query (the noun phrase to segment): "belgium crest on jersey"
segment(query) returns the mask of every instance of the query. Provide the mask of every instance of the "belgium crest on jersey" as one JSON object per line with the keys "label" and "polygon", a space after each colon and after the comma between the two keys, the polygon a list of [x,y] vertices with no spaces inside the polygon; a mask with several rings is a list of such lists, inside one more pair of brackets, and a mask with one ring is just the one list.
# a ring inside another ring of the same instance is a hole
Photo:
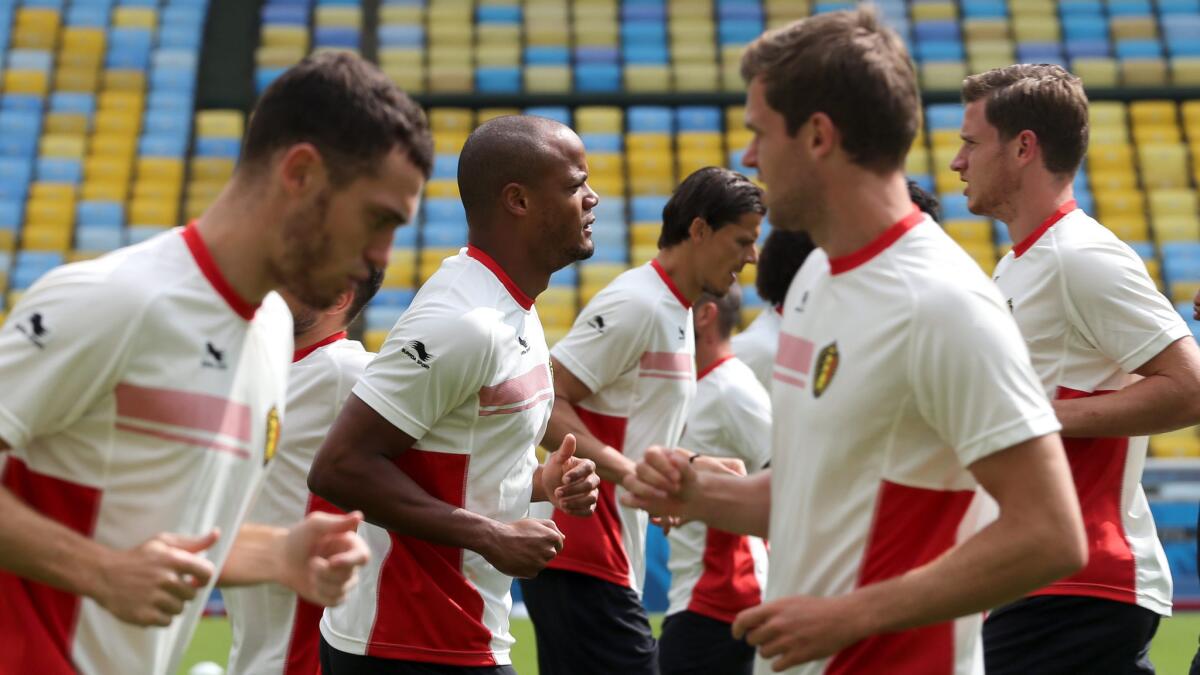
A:
{"label": "belgium crest on jersey", "polygon": [[277,408],[273,406],[268,413],[266,423],[266,436],[264,454],[264,465],[270,462],[273,458],[276,452],[280,433],[280,423]]}
{"label": "belgium crest on jersey", "polygon": [[823,348],[819,354],[817,359],[813,381],[813,394],[815,398],[819,398],[829,386],[835,376],[839,363],[839,353],[835,342]]}

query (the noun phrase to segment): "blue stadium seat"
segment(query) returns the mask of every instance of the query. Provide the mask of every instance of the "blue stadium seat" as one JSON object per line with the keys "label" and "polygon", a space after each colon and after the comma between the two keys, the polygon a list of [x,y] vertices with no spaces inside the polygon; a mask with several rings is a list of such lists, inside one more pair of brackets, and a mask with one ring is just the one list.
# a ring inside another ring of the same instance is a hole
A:
{"label": "blue stadium seat", "polygon": [[1082,15],[1089,15],[1102,16],[1104,12],[1104,6],[1101,0],[1059,0],[1058,5],[1060,14],[1064,17]]}
{"label": "blue stadium seat", "polygon": [[623,43],[630,44],[667,45],[667,32],[665,23],[658,21],[631,21],[620,25],[620,35]]}
{"label": "blue stadium seat", "polygon": [[1153,8],[1148,0],[1109,0],[1107,8],[1110,16],[1153,16]]}
{"label": "blue stadium seat", "polygon": [[27,49],[12,49],[7,56],[7,67],[12,69],[35,70],[48,72],[52,69],[54,61],[53,55],[50,51]]}
{"label": "blue stadium seat", "polygon": [[64,263],[63,254],[48,252],[18,251],[10,278],[10,287],[20,290],[27,288],[48,271]]}
{"label": "blue stadium seat", "polygon": [[1061,44],[1056,42],[1025,42],[1017,44],[1016,49],[1017,61],[1023,63],[1060,63],[1062,59]]}
{"label": "blue stadium seat", "polygon": [[0,199],[0,229],[15,231],[20,229],[23,223],[24,205],[24,199],[16,200]]}
{"label": "blue stadium seat", "polygon": [[963,18],[970,19],[1001,18],[1008,16],[1008,12],[1007,3],[1003,0],[964,0],[962,3]]}
{"label": "blue stadium seat", "polygon": [[378,30],[378,39],[381,46],[388,47],[423,47],[425,39],[423,27],[419,25],[405,24],[393,24],[391,25],[381,25]]}
{"label": "blue stadium seat", "polygon": [[196,139],[195,146],[195,152],[196,156],[205,157],[225,157],[236,158],[240,151],[240,139],[216,138],[203,138],[201,137]]}
{"label": "blue stadium seat", "polygon": [[156,133],[152,132],[146,134],[139,138],[138,151],[140,155],[148,157],[176,157],[181,158],[186,154],[188,146],[188,139],[186,134],[165,133],[161,132]]}
{"label": "blue stadium seat", "polygon": [[37,160],[36,173],[36,180],[43,182],[77,184],[81,182],[83,172],[81,160],[76,159],[54,158],[41,158]]}
{"label": "blue stadium seat", "polygon": [[359,28],[323,26],[317,26],[313,32],[313,42],[316,47],[325,47],[355,49],[360,48],[360,33]]}
{"label": "blue stadium seat", "polygon": [[610,223],[621,223],[623,226],[626,220],[626,209],[627,205],[623,196],[617,195],[610,197],[602,195],[600,202],[593,210],[593,214],[596,216],[597,222]]}
{"label": "blue stadium seat", "polygon": [[50,112],[84,114],[90,117],[95,111],[96,103],[94,94],[69,92],[55,92],[50,95]]}
{"label": "blue stadium seat", "polygon": [[620,152],[623,147],[622,137],[618,134],[608,133],[584,133],[580,135],[587,152]]}
{"label": "blue stadium seat", "polygon": [[527,46],[524,51],[524,59],[526,64],[533,65],[567,65],[570,61],[570,50],[565,46]]}
{"label": "blue stadium seat", "polygon": [[81,225],[74,230],[75,249],[86,251],[97,251],[102,252],[115,250],[125,244],[125,236],[124,229],[120,226],[96,225]]}
{"label": "blue stadium seat", "polygon": [[1065,42],[1066,53],[1069,59],[1083,58],[1106,57],[1110,56],[1110,42],[1106,39],[1099,39],[1085,38],[1083,39],[1072,39]]}
{"label": "blue stadium seat", "polygon": [[961,219],[972,219],[976,217],[967,207],[967,199],[962,193],[942,193],[937,196],[941,204],[943,216],[946,220]]}
{"label": "blue stadium seat", "polygon": [[621,70],[616,64],[598,63],[582,63],[575,66],[574,77],[577,92],[584,93],[606,93],[619,92],[621,88]]}
{"label": "blue stadium seat", "polygon": [[476,8],[476,15],[478,23],[483,24],[495,24],[518,23],[522,20],[522,15],[521,6],[515,5],[482,5]]}
{"label": "blue stadium seat", "polygon": [[961,35],[958,21],[951,20],[931,20],[929,21],[920,21],[913,24],[913,35],[919,41],[961,41]]}
{"label": "blue stadium seat", "polygon": [[578,283],[578,270],[577,265],[570,265],[553,273],[550,278],[549,285],[559,287],[576,287]]}
{"label": "blue stadium seat", "polygon": [[542,106],[538,107],[531,107],[524,110],[524,114],[542,117],[555,120],[567,126],[571,126],[571,122],[572,118],[570,109],[564,106]]}
{"label": "blue stadium seat", "polygon": [[763,31],[764,25],[761,20],[731,20],[722,22],[717,26],[718,40],[722,46],[729,45],[739,45],[748,43],[758,37]]}
{"label": "blue stadium seat", "polygon": [[1157,7],[1160,15],[1167,16],[1192,15],[1200,13],[1200,0],[1158,0]]}
{"label": "blue stadium seat", "polygon": [[1081,16],[1065,16],[1062,22],[1062,28],[1064,37],[1069,40],[1074,39],[1108,39],[1109,31],[1108,22],[1100,15],[1083,15]]}
{"label": "blue stadium seat", "polygon": [[1122,59],[1159,58],[1162,56],[1161,43],[1157,40],[1147,40],[1122,40],[1116,41],[1115,50],[1117,57]]}
{"label": "blue stadium seat", "polygon": [[628,131],[632,133],[640,132],[673,133],[673,121],[671,108],[659,106],[631,106],[627,112],[626,118]]}
{"label": "blue stadium seat", "polygon": [[160,44],[170,45],[174,48],[200,49],[203,32],[203,24],[190,26],[172,25],[164,25],[159,32]]}
{"label": "blue stadium seat", "polygon": [[721,110],[714,106],[680,106],[676,111],[676,127],[679,132],[695,131],[704,132],[721,132]]}
{"label": "blue stadium seat", "polygon": [[268,3],[262,7],[261,18],[263,24],[278,25],[296,25],[307,26],[309,21],[309,7],[302,5]]}
{"label": "blue stadium seat", "polygon": [[964,57],[963,43],[955,41],[923,41],[916,44],[915,52],[916,60],[923,62],[956,61],[962,61]]}
{"label": "blue stadium seat", "polygon": [[406,307],[410,305],[415,297],[416,292],[412,289],[390,288],[382,288],[371,301],[371,306],[377,306]]}
{"label": "blue stadium seat", "polygon": [[522,72],[519,67],[511,66],[488,66],[476,68],[475,76],[475,87],[478,92],[485,93],[519,93],[522,89]]}
{"label": "blue stadium seat", "polygon": [[1012,243],[1011,236],[1006,225],[999,221],[993,221],[993,241],[998,245],[1011,245]]}
{"label": "blue stadium seat", "polygon": [[377,305],[373,302],[366,309],[364,313],[364,322],[366,331],[381,331],[390,330],[396,323],[407,308],[407,306],[383,305]]}
{"label": "blue stadium seat", "polygon": [[661,222],[663,209],[670,198],[666,196],[634,196],[630,203],[630,220],[633,222]]}
{"label": "blue stadium seat", "polygon": [[1149,260],[1155,258],[1156,254],[1154,244],[1151,242],[1147,242],[1126,242],[1142,260]]}
{"label": "blue stadium seat", "polygon": [[121,227],[125,224],[124,207],[121,202],[101,201],[82,201],[77,206],[76,210],[78,226]]}
{"label": "blue stadium seat", "polygon": [[628,249],[623,242],[618,245],[611,244],[607,245],[601,245],[598,241],[595,245],[594,252],[589,261],[593,263],[629,263]]}
{"label": "blue stadium seat", "polygon": [[957,130],[961,128],[963,117],[963,105],[956,103],[939,103],[926,106],[925,117],[927,126],[930,130],[943,129],[950,129]]}
{"label": "blue stadium seat", "polygon": [[928,174],[914,174],[907,177],[912,180],[920,187],[927,192],[934,193],[935,191],[935,185],[933,177]]}
{"label": "blue stadium seat", "polygon": [[763,17],[761,4],[756,0],[750,2],[733,0],[718,0],[717,7],[717,16],[720,21],[737,20],[754,20],[761,21]]}
{"label": "blue stadium seat", "polygon": [[649,65],[669,63],[669,53],[665,44],[649,44],[627,43],[621,47],[622,57],[627,64],[645,64]]}
{"label": "blue stadium seat", "polygon": [[458,161],[458,154],[440,153],[435,155],[432,176],[433,179],[457,179]]}
{"label": "blue stadium seat", "polygon": [[127,244],[131,245],[143,242],[166,231],[177,224],[164,223],[155,225],[139,225],[127,227],[125,231]]}
{"label": "blue stadium seat", "polygon": [[424,201],[423,212],[424,223],[434,222],[439,223],[466,224],[466,212],[460,200],[456,198],[430,198]]}
{"label": "blue stadium seat", "polygon": [[411,223],[396,229],[393,239],[393,248],[416,248],[417,242],[419,228]]}
{"label": "blue stadium seat", "polygon": [[575,56],[575,60],[577,64],[614,64],[618,62],[620,53],[617,47],[601,46],[584,46],[575,48],[574,52]]}
{"label": "blue stadium seat", "polygon": [[74,5],[68,9],[65,19],[65,24],[70,27],[107,27],[108,23],[109,11],[108,7],[94,7]]}
{"label": "blue stadium seat", "polygon": [[666,18],[666,9],[660,4],[624,3],[621,7],[621,18],[627,21],[652,21],[663,22]]}
{"label": "blue stadium seat", "polygon": [[445,248],[460,247],[467,244],[468,228],[465,222],[440,223],[434,222],[426,222],[421,231],[422,246],[428,248]]}

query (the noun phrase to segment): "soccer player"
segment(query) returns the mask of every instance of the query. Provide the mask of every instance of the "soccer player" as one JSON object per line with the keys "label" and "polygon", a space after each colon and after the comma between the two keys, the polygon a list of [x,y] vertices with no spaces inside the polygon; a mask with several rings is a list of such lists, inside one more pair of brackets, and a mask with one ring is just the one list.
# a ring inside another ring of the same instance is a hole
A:
{"label": "soccer player", "polygon": [[1160,617],[1171,615],[1172,579],[1140,481],[1147,450],[1147,436],[1200,422],[1200,351],[1182,318],[1156,288],[1138,254],[1075,205],[1072,185],[1088,144],[1088,103],[1081,81],[1057,65],[1015,65],[968,77],[964,83],[963,146],[950,166],[963,178],[970,211],[1006,222],[1015,245],[997,266],[994,277],[1023,335],[1045,393],[1053,399],[1088,534],[1089,556],[1087,568],[991,613],[983,629],[988,673],[1065,672],[1154,672],[1147,654]]}
{"label": "soccer player", "polygon": [[732,350],[739,360],[749,367],[766,391],[770,391],[772,374],[779,340],[779,331],[782,320],[784,301],[792,279],[815,247],[807,233],[774,228],[770,231],[759,253],[756,269],[755,284],[759,297],[768,304],[745,330],[734,336],[731,341]]}
{"label": "soccer player", "polygon": [[[323,310],[314,309],[283,293],[293,315],[295,347],[289,378],[286,422],[282,425],[276,459],[247,518],[252,522],[285,527],[314,511],[339,512],[333,507],[308,491],[306,478],[315,454],[346,399],[374,354],[365,350],[360,342],[348,339],[346,330],[382,285],[383,271],[376,267],[368,279],[345,291],[334,305]],[[263,584],[250,587],[225,589],[223,596],[232,625],[233,638],[227,671],[232,675],[282,675],[286,673],[319,673],[319,623],[323,608],[299,597],[294,591],[278,584]]]}
{"label": "soccer player", "polygon": [[[755,652],[748,644],[731,636],[731,625],[738,612],[759,604],[766,577],[767,551],[761,538],[735,535],[709,528],[698,522],[675,527],[669,530],[671,583],[669,593],[670,604],[658,643],[661,675],[704,675],[711,672],[726,675],[750,675]],[[751,472],[763,469],[770,456],[771,412],[769,396],[752,371],[734,355],[729,338],[739,318],[741,290],[735,283],[722,298],[703,293],[693,307],[697,376],[696,394],[680,445],[706,457],[734,460]]]}
{"label": "soccer player", "polygon": [[579,675],[585,673],[636,675],[658,671],[655,644],[641,600],[645,569],[646,514],[616,504],[616,487],[632,474],[642,449],[655,444],[677,444],[695,388],[694,341],[691,307],[703,291],[722,296],[735,281],[741,267],[756,260],[755,244],[764,211],[760,189],[744,176],[723,168],[707,167],[684,179],[665,207],[657,258],[620,275],[587,304],[566,336],[553,349],[555,404],[545,442],[551,446],[570,434],[576,436],[579,455],[594,460],[603,482],[596,517],[586,520],[556,511],[552,517],[567,538],[563,550],[536,579],[521,581],[522,594],[536,629],[540,672],[544,675]]}
{"label": "soccer player", "polygon": [[[754,135],[744,161],[759,170],[774,226],[807,231],[818,246],[797,275],[787,297],[773,384],[771,469],[745,478],[695,470],[682,450],[648,449],[626,501],[737,533],[770,535],[771,555],[764,603],[737,616],[733,632],[758,648],[756,674],[837,672],[911,674],[980,672],[979,613],[1080,569],[1086,557],[1084,533],[1053,411],[1032,371],[1022,339],[994,285],[940,227],[911,203],[902,169],[920,116],[914,68],[899,38],[868,9],[822,14],[767,33],[748,46],[741,67],[749,86],[745,117]],[[970,508],[980,485],[999,503],[998,519],[978,532]]]}
{"label": "soccer player", "polygon": [[174,673],[218,574],[229,585],[277,581],[322,604],[338,601],[367,553],[354,533],[359,517],[316,514],[290,530],[260,526],[238,527],[276,450],[293,345],[291,313],[273,289],[285,287],[307,304],[327,306],[354,280],[385,264],[394,228],[411,217],[432,162],[432,144],[423,113],[376,68],[354,56],[323,54],[291,68],[265,92],[250,120],[240,164],[213,206],[195,223],[92,261],[59,267],[38,281],[14,308],[0,337],[0,449],[10,449],[0,499],[0,673]]}
{"label": "soccer player", "polygon": [[469,246],[443,264],[423,286],[350,396],[313,464],[308,483],[314,492],[340,507],[361,509],[370,523],[362,529],[373,554],[362,584],[352,591],[344,605],[326,611],[320,624],[323,673],[511,673],[509,619],[511,578],[536,575],[563,546],[563,536],[552,521],[527,517],[531,501],[548,501],[569,513],[585,517],[594,511],[599,481],[593,463],[575,456],[575,438],[567,436],[542,466],[534,451],[546,428],[554,396],[548,350],[534,302],[554,271],[592,254],[591,228],[598,199],[587,183],[588,171],[583,145],[576,134],[556,121],[530,116],[506,116],[487,121],[470,135],[460,155],[458,181],[469,224]]}

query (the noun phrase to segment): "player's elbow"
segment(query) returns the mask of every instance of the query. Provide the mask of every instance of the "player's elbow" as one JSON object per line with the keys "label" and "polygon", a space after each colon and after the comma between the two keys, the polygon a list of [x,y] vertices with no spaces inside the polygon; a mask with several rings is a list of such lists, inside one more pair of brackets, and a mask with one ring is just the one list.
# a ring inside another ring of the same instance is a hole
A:
{"label": "player's elbow", "polygon": [[336,453],[327,443],[317,454],[310,468],[307,478],[308,489],[313,494],[335,504],[343,503],[342,497],[343,493],[342,486],[345,481],[343,480],[335,458]]}
{"label": "player's elbow", "polygon": [[1038,547],[1038,556],[1047,567],[1046,574],[1052,581],[1075,574],[1086,566],[1088,559],[1088,550],[1086,533],[1078,507],[1073,504],[1074,508],[1056,518],[1050,527],[1044,528]]}

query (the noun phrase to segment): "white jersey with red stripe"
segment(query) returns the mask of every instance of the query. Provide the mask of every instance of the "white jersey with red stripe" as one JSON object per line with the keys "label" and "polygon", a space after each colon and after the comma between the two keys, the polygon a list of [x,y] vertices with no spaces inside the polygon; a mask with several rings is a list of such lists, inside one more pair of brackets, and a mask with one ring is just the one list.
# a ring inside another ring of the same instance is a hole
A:
{"label": "white jersey with red stripe", "polygon": [[782,318],[781,307],[764,308],[745,330],[733,336],[731,341],[733,350],[738,359],[748,366],[765,389],[769,391],[771,386],[771,379],[774,367]]}
{"label": "white jersey with red stripe", "polygon": [[[902,574],[935,559],[979,529],[975,481],[967,467],[986,456],[1061,428],[1033,370],[1020,335],[994,285],[936,223],[913,208],[913,212],[856,253],[830,260],[820,248],[811,255],[794,279],[786,299],[772,394],[774,411],[770,524],[771,556],[765,602],[794,595],[832,597]],[[829,658],[789,669],[787,673],[878,673],[922,675],[983,673],[980,615],[866,639]],[[768,660],[757,659],[756,674],[771,673]]]}
{"label": "white jersey with red stripe", "polygon": [[[767,574],[767,551],[763,540],[757,537],[736,535],[710,528],[698,521],[671,530],[669,534],[670,554],[668,565],[671,575],[668,615],[686,610],[730,624],[740,611],[760,604]],[[748,366],[730,354],[698,373],[696,395],[680,445],[684,448],[707,456],[741,459],[749,472],[760,471],[770,459],[771,429],[771,408],[769,396]]]}
{"label": "white jersey with red stripe", "polygon": [[[306,479],[313,460],[350,392],[374,354],[365,350],[360,342],[346,339],[346,332],[339,332],[294,354],[289,379],[286,424],[282,425],[278,451],[247,521],[280,527],[291,527],[312,511],[340,512],[337,508],[309,492]],[[231,675],[268,675],[313,674],[319,672],[319,624],[324,608],[304,600],[289,588],[273,583],[223,589],[223,596],[232,627],[232,641],[227,672]]]}
{"label": "white jersey with red stripe", "polygon": [[[690,305],[656,260],[622,273],[591,300],[577,318],[568,334],[551,350],[555,359],[593,392],[574,407],[592,434],[636,462],[641,459],[646,448],[652,445],[677,446],[695,390],[694,339]],[[647,513],[618,504],[618,487],[603,481],[595,514],[587,518],[572,516],[553,509],[553,519],[566,537],[563,550],[547,567],[582,573],[642,592],[645,573],[645,545],[648,523]],[[539,505],[539,512],[549,513],[548,505]]]}
{"label": "white jersey with red stripe", "polygon": [[[1094,396],[1120,390],[1137,379],[1131,374],[1173,342],[1191,334],[1185,323],[1153,283],[1137,253],[1069,201],[999,262],[994,276],[1027,342],[1034,367],[1048,396],[1061,399]],[[1040,591],[1036,594],[1087,596],[1135,604],[1163,615],[1171,614],[1172,577],[1140,482],[1147,452],[1147,438],[1063,438],[1082,509],[1089,546],[1089,562],[1083,570]]]}
{"label": "white jersey with red stripe", "polygon": [[[352,393],[417,443],[395,459],[397,466],[435,498],[500,522],[513,522],[528,515],[536,460],[535,448],[545,432],[554,399],[549,354],[534,304],[490,257],[472,246],[444,261],[438,271],[425,283]],[[371,549],[371,562],[360,571],[360,582],[340,607],[327,609],[320,625],[322,637],[333,647],[346,653],[459,666],[509,665],[512,639],[509,629],[511,579],[474,551],[438,545],[363,523],[359,531]]]}
{"label": "white jersey with red stripe", "polygon": [[[189,226],[97,259],[53,269],[25,294],[0,334],[0,435],[13,449],[2,484],[38,512],[106,546],[127,550],[164,531],[193,537],[220,527],[221,537],[203,556],[221,568],[274,450],[285,402],[288,362],[292,352],[291,315],[282,298],[272,292],[257,309],[240,300],[219,272],[197,231]],[[143,628],[121,622],[93,601],[0,571],[0,673],[174,673],[203,610],[212,584],[200,591],[168,628]]]}

